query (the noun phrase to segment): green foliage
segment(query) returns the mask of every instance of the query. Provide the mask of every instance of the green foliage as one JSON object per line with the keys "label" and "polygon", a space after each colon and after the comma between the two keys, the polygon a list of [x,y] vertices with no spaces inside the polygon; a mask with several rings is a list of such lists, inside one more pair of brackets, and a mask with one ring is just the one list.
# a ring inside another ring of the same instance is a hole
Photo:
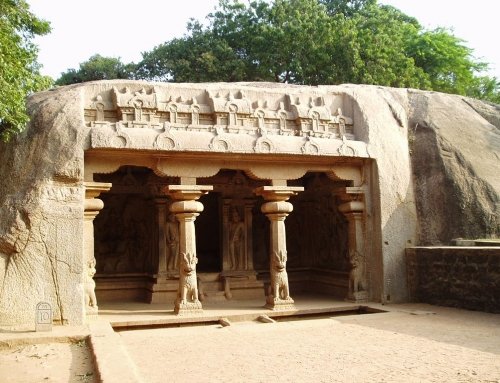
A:
{"label": "green foliage", "polygon": [[319,3],[325,6],[329,15],[343,14],[344,16],[349,18],[353,16],[358,14],[371,6],[376,4],[376,0],[318,0]]}
{"label": "green foliage", "polygon": [[489,101],[500,105],[500,83],[496,77],[481,76],[474,78],[474,84],[468,88],[466,94],[467,96]]}
{"label": "green foliage", "polygon": [[89,58],[86,62],[81,63],[78,70],[73,69],[69,69],[65,72],[61,74],[60,78],[56,80],[55,85],[68,85],[70,84],[96,80],[117,79],[128,79],[133,78],[135,72],[135,68],[134,64],[123,64],[119,58],[105,57],[97,54]]}
{"label": "green foliage", "polygon": [[237,55],[225,40],[219,38],[210,31],[205,31],[198,24],[190,26],[191,36],[173,40],[155,48],[150,52],[143,53],[143,60],[138,65],[136,77],[158,81],[189,82],[236,81],[244,80],[243,69],[244,63],[238,59]]}
{"label": "green foliage", "polygon": [[474,86],[475,73],[484,70],[488,65],[475,62],[472,58],[472,50],[464,45],[462,40],[454,36],[445,29],[439,28],[432,31],[426,31],[415,36],[410,40],[407,46],[406,52],[408,56],[413,58],[416,66],[423,69],[429,79],[431,89],[449,93],[466,94],[469,87]]}
{"label": "green foliage", "polygon": [[38,18],[30,12],[28,4],[23,0],[0,0],[0,139],[6,141],[22,130],[28,121],[25,100],[26,96],[33,92],[48,88],[52,81],[49,77],[41,76],[39,72],[39,65],[37,61],[37,48],[32,41],[36,35],[44,35],[50,31],[49,23]]}
{"label": "green foliage", "polygon": [[351,17],[356,31],[356,41],[359,47],[360,63],[357,76],[352,78],[351,81],[357,83],[373,84],[396,87],[428,88],[429,84],[427,77],[422,68],[416,66],[412,57],[405,54],[405,47],[411,36],[417,36],[420,26],[416,20],[405,15],[394,7],[388,6],[380,6],[371,2]]}

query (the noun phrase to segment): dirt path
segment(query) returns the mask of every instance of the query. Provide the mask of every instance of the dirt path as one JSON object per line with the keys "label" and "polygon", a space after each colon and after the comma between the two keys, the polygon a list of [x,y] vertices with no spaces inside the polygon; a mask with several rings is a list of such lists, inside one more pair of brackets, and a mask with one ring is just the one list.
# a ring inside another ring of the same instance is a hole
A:
{"label": "dirt path", "polygon": [[253,322],[237,323],[229,327],[213,326],[131,331],[120,333],[131,356],[148,382],[313,382],[500,382],[500,317],[487,314],[467,312],[449,309],[436,314],[400,312],[265,324]]}

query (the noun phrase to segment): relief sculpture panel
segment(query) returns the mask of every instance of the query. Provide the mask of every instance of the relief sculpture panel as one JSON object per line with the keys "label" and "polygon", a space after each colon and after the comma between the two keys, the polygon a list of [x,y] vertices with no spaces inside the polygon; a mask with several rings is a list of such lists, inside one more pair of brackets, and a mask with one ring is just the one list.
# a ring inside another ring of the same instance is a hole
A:
{"label": "relief sculpture panel", "polygon": [[235,272],[244,272],[253,270],[253,245],[252,247],[253,227],[252,211],[255,200],[247,200],[229,199],[225,198],[223,202],[223,265],[224,271]]}
{"label": "relief sculpture panel", "polygon": [[304,267],[319,267],[325,269],[340,271],[349,271],[348,236],[348,226],[345,217],[338,211],[337,204],[332,193],[334,184],[317,175],[314,179],[305,181],[305,191],[290,200],[294,207],[294,211],[288,216],[286,224],[287,235],[288,265],[289,269]]}
{"label": "relief sculpture panel", "polygon": [[[84,112],[86,122],[89,127],[97,129],[111,129],[117,136],[126,137],[125,130],[147,128],[157,133],[172,131],[209,132],[217,136],[223,133],[251,135],[257,138],[267,135],[284,136],[311,137],[329,139],[343,139],[354,140],[353,119],[342,112],[344,101],[342,95],[330,94],[319,95],[283,94],[267,94],[263,99],[261,94],[233,89],[213,91],[210,87],[205,88],[184,90],[168,89],[158,86],[131,87],[127,86],[121,88],[113,87],[96,94],[88,94]],[[97,130],[94,135],[98,136]]]}
{"label": "relief sculpture panel", "polygon": [[110,194],[102,195],[105,207],[94,221],[95,229],[95,252],[97,273],[104,274],[141,273],[152,272],[153,245],[154,241],[153,234],[155,230],[154,222],[155,212],[151,201],[141,195],[127,194]]}

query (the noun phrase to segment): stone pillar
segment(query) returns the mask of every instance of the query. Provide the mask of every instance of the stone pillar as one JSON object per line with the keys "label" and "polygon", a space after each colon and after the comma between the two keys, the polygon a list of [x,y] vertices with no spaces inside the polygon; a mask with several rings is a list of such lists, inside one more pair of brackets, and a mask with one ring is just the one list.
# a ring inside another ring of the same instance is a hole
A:
{"label": "stone pillar", "polygon": [[170,207],[170,211],[174,213],[179,223],[179,248],[180,256],[178,296],[175,302],[174,310],[176,314],[195,313],[202,312],[202,305],[198,296],[198,288],[196,271],[197,257],[196,251],[195,222],[196,217],[203,211],[203,205],[197,201],[200,197],[209,191],[213,190],[213,186],[187,185],[168,185],[166,191],[174,201]]}
{"label": "stone pillar", "polygon": [[338,207],[339,211],[342,212],[348,221],[348,237],[349,259],[351,268],[349,274],[349,283],[347,300],[357,302],[365,302],[367,298],[366,265],[364,235],[364,212],[365,206],[362,200],[362,191],[358,190],[360,188],[350,188],[348,187],[340,191],[340,198],[342,202]]}
{"label": "stone pillar", "polygon": [[286,269],[287,254],[286,245],[286,241],[285,220],[289,213],[293,211],[293,205],[287,201],[290,197],[305,189],[301,187],[275,186],[264,186],[255,190],[255,193],[262,196],[266,202],[262,205],[261,210],[270,220],[270,275],[271,283],[267,299],[266,307],[273,310],[282,310],[295,309],[294,302],[290,296],[288,279]]}
{"label": "stone pillar", "polygon": [[84,182],[85,190],[83,235],[84,259],[84,305],[87,316],[94,316],[98,314],[98,308],[95,293],[95,281],[93,280],[96,270],[96,262],[94,254],[94,230],[93,221],[100,211],[104,206],[103,201],[97,198],[102,192],[109,191],[112,185],[111,183],[89,182]]}

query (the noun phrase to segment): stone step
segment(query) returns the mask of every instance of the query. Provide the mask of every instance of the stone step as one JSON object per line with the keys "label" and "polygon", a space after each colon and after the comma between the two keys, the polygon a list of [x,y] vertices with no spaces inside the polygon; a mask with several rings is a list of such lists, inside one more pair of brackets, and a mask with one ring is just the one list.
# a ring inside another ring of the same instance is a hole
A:
{"label": "stone step", "polygon": [[201,289],[204,291],[222,291],[224,290],[224,286],[223,285],[220,281],[212,282],[206,282],[202,280],[201,283]]}
{"label": "stone step", "polygon": [[226,300],[225,294],[224,291],[204,291],[203,302],[221,302]]}

